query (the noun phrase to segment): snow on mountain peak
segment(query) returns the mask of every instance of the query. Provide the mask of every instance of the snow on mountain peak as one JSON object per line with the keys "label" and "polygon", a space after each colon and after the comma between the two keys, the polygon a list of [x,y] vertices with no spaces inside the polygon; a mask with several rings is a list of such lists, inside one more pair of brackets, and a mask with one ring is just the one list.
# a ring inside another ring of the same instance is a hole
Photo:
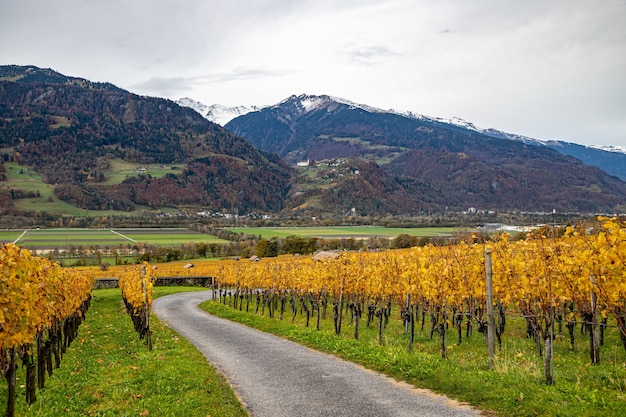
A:
{"label": "snow on mountain peak", "polygon": [[209,106],[188,97],[184,97],[176,101],[177,104],[183,107],[188,107],[194,110],[204,116],[208,110]]}
{"label": "snow on mountain peak", "polygon": [[[428,122],[445,124],[471,130],[491,137],[518,141],[532,145],[547,145],[546,141],[536,139],[520,135],[505,132],[491,128],[481,128],[472,123],[458,117],[446,118],[427,116],[408,111],[390,109],[384,110],[366,105],[356,103],[349,100],[327,95],[314,95],[302,94],[298,96],[294,95],[272,106],[241,106],[229,107],[217,104],[209,106],[187,97],[179,99],[176,103],[182,106],[191,108],[199,113],[209,120],[223,126],[235,118],[254,111],[258,111],[268,107],[276,108],[292,101],[303,114],[315,110],[329,103],[337,103],[360,109],[372,113],[389,113]],[[626,147],[611,145],[590,145],[586,147],[605,151],[626,154]]]}
{"label": "snow on mountain peak", "polygon": [[263,108],[258,106],[249,106],[251,107],[241,106],[229,107],[218,104],[214,104],[209,106],[195,100],[188,98],[181,98],[176,102],[178,105],[191,108],[210,121],[211,121],[222,126],[226,125],[230,120],[253,111],[257,111]]}
{"label": "snow on mountain peak", "polygon": [[279,107],[284,104],[292,102],[305,113],[315,110],[329,103],[336,103],[346,105],[352,108],[356,108],[375,113],[387,113],[387,111],[361,104],[356,103],[342,98],[326,95],[314,95],[302,94],[298,96],[293,95],[286,99],[271,107]]}
{"label": "snow on mountain peak", "polygon": [[597,149],[602,151],[620,153],[626,154],[626,147],[614,145],[590,145],[589,148]]}
{"label": "snow on mountain peak", "polygon": [[230,121],[235,118],[246,114],[255,111],[262,109],[264,107],[254,106],[249,106],[251,107],[243,106],[227,107],[219,104],[215,104],[210,106],[205,116],[208,119],[222,126],[226,125]]}
{"label": "snow on mountain peak", "polygon": [[527,144],[536,145],[545,145],[545,142],[540,140],[520,135],[508,133],[491,128],[482,128],[477,126],[473,123],[458,117],[449,118],[433,117],[417,114],[410,111],[403,111],[389,110],[392,112],[407,117],[419,120],[436,123],[449,125],[459,127],[480,133],[490,137],[504,139],[519,141]]}
{"label": "snow on mountain peak", "polygon": [[298,97],[299,100],[301,105],[305,112],[307,112],[318,107],[319,105],[324,103],[326,101],[324,97],[316,96],[302,96]]}
{"label": "snow on mountain peak", "polygon": [[277,108],[290,103],[296,106],[302,113],[306,113],[310,111],[314,110],[320,107],[333,99],[328,96],[323,95],[321,96],[302,94],[298,96],[293,95],[286,99],[270,107]]}

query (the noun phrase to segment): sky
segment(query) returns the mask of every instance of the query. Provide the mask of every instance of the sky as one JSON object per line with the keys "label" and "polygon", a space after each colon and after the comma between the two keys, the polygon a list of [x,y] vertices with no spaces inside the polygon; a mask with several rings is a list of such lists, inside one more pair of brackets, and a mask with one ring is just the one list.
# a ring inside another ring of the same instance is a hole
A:
{"label": "sky", "polygon": [[116,85],[137,94],[173,99],[189,97],[208,105],[273,105],[294,94],[329,95],[383,109],[401,110],[441,118],[459,117],[483,128],[493,128],[538,139],[626,147],[626,0],[184,0],[0,0],[0,64],[34,65],[55,70],[63,74]]}

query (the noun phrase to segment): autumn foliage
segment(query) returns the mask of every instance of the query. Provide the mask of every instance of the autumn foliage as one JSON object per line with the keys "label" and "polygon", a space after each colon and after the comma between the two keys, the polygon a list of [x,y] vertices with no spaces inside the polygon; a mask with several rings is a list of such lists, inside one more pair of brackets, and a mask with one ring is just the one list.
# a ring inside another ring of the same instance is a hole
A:
{"label": "autumn foliage", "polygon": [[125,269],[119,277],[119,286],[122,292],[123,300],[126,306],[127,311],[133,322],[135,330],[139,333],[141,339],[145,339],[149,349],[152,349],[152,342],[149,321],[149,317],[151,309],[153,296],[153,270],[147,262],[142,263],[144,264]]}
{"label": "autumn foliage", "polygon": [[91,277],[86,273],[64,269],[51,261],[33,256],[28,250],[22,249],[12,244],[3,244],[0,250],[0,350],[0,367],[7,380],[9,389],[7,415],[12,415],[14,398],[17,361],[18,356],[26,370],[27,401],[32,404],[35,400],[35,386],[43,389],[46,370],[50,375],[53,368],[60,365],[61,357],[77,334],[78,325],[82,322],[89,305],[93,283]]}
{"label": "autumn foliage", "polygon": [[[341,313],[345,307],[358,317],[364,312],[368,323],[377,319],[382,333],[391,308],[397,306],[409,326],[420,316],[430,317],[432,333],[441,334],[442,356],[446,354],[444,332],[456,328],[460,342],[462,326],[468,334],[473,325],[486,334],[485,251],[488,247],[493,256],[493,297],[496,313],[496,336],[500,341],[505,328],[507,308],[522,312],[527,322],[528,336],[536,340],[540,355],[548,356],[553,336],[551,332],[556,320],[566,324],[579,323],[590,331],[592,363],[599,362],[598,342],[594,342],[600,323],[605,323],[611,316],[615,321],[626,349],[626,220],[602,218],[597,230],[588,230],[583,227],[570,227],[559,237],[545,236],[540,230],[523,240],[511,241],[506,233],[487,243],[473,236],[456,245],[440,246],[431,245],[403,250],[369,253],[342,252],[338,257],[317,261],[297,257],[260,262],[226,262],[206,273],[215,275],[219,290],[229,288],[239,299],[239,307],[254,293],[268,309],[278,308],[282,317],[286,305],[301,302],[307,314],[325,314],[325,306],[332,305],[337,331],[341,328]],[[570,329],[572,344],[575,335]],[[359,330],[355,326],[355,338]]]}

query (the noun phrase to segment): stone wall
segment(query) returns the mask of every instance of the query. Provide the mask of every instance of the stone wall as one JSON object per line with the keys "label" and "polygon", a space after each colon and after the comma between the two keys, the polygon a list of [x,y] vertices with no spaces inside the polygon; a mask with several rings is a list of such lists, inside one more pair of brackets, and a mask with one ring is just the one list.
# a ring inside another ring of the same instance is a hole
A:
{"label": "stone wall", "polygon": [[[213,277],[209,276],[193,276],[189,277],[157,277],[154,282],[154,286],[195,286],[209,288],[212,286],[213,281]],[[99,278],[94,281],[94,289],[111,288],[118,288],[118,278],[112,277],[110,278]]]}

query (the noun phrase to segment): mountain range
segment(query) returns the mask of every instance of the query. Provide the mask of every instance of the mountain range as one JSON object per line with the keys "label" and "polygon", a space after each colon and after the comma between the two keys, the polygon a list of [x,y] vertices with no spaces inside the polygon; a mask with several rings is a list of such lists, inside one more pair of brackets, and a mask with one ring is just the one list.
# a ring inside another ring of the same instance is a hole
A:
{"label": "mountain range", "polygon": [[[597,168],[531,140],[516,140],[492,130],[487,133],[468,126],[415,115],[381,110],[328,96],[291,96],[275,105],[234,118],[224,126],[229,130],[243,137],[259,149],[277,154],[291,163],[306,160],[325,160],[335,158],[358,158],[374,162],[382,171],[376,178],[392,180],[403,189],[397,192],[413,207],[447,207],[452,210],[462,210],[471,207],[483,209],[536,211],[601,211],[624,203],[625,183]],[[381,205],[390,210],[397,204],[380,197]]]}
{"label": "mountain range", "polygon": [[[597,168],[534,141],[497,137],[504,134],[402,112],[389,112],[327,96],[292,96],[273,106],[235,109],[237,117],[232,118],[231,109],[216,105],[204,107],[189,98],[182,106],[170,100],[136,95],[108,83],[96,83],[34,66],[0,66],[0,208],[5,214],[20,207],[25,198],[35,202],[40,211],[60,201],[81,209],[135,212],[145,209],[197,210],[234,213],[269,213],[282,216],[413,215],[424,212],[463,211],[472,207],[481,210],[582,212],[589,213],[624,211],[626,201],[626,182]],[[20,179],[31,174],[42,179],[38,189]],[[207,119],[219,120],[224,127]]]}
{"label": "mountain range", "polygon": [[[519,141],[531,145],[546,146],[566,155],[574,156],[589,165],[595,166],[612,175],[616,176],[626,182],[626,147],[611,145],[584,145],[558,140],[540,140],[521,135],[504,132],[493,128],[481,128],[472,123],[459,118],[446,119],[427,116],[418,114],[411,111],[391,110],[384,110],[356,103],[341,98],[328,97],[329,99],[371,112],[397,114],[406,117],[478,132],[490,137]],[[206,105],[190,98],[183,98],[176,101],[179,105],[192,108],[209,120],[220,125],[224,126],[232,120],[251,112],[258,111],[273,106],[243,106],[229,107],[217,104]],[[309,102],[315,101],[316,97],[303,94],[297,98]]]}
{"label": "mountain range", "polygon": [[49,201],[43,199],[38,206],[43,210],[57,199],[81,209],[132,211],[142,208],[188,207],[239,212],[278,212],[284,208],[285,198],[290,187],[291,168],[276,156],[259,151],[242,138],[207,120],[194,111],[165,99],[139,96],[106,83],[94,83],[84,79],[65,76],[52,70],[28,66],[1,66],[0,71],[0,179],[1,200],[4,207],[18,204],[21,196],[30,196],[23,182],[11,178],[9,167],[28,167],[39,175],[46,186],[36,190],[40,196],[49,187],[54,189]]}

